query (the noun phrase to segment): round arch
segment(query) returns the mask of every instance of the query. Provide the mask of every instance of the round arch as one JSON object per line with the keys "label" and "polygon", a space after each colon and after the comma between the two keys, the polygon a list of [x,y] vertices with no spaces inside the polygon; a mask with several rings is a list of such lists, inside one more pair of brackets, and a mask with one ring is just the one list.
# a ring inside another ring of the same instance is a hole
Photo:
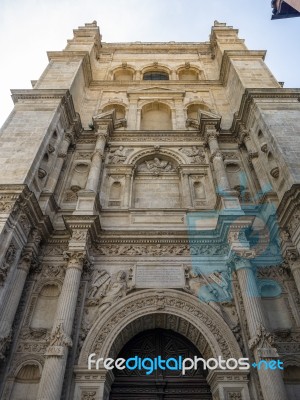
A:
{"label": "round arch", "polygon": [[198,110],[203,110],[208,112],[212,112],[211,108],[205,103],[203,102],[194,101],[187,104],[186,103],[185,109],[187,117],[188,118],[198,119],[197,118],[197,114]]}
{"label": "round arch", "polygon": [[151,71],[155,71],[157,72],[161,71],[166,73],[169,75],[169,79],[171,76],[171,72],[172,72],[170,68],[164,65],[162,65],[157,63],[153,63],[145,66],[141,69],[141,76],[145,75],[143,74]]}
{"label": "round arch", "polygon": [[102,107],[99,111],[99,113],[115,110],[115,113],[116,119],[124,119],[126,116],[126,112],[127,108],[125,104],[121,102],[116,102],[112,101],[102,106]]}
{"label": "round arch", "polygon": [[135,74],[136,74],[136,70],[132,67],[128,66],[124,67],[120,66],[122,67],[118,67],[110,71],[110,74],[112,78],[112,80],[118,80],[116,81],[125,80],[130,80],[130,81],[134,80]]}
{"label": "round arch", "polygon": [[[203,79],[203,71],[201,70],[197,67],[191,65],[187,67],[186,65],[181,65],[183,66],[178,67],[176,71],[176,73],[178,77],[179,80],[199,80]],[[192,79],[191,77],[188,77],[188,73],[190,72],[195,78],[196,79]]]}
{"label": "round arch", "polygon": [[228,326],[220,316],[208,305],[192,295],[171,289],[167,289],[162,292],[152,289],[132,293],[123,300],[116,303],[106,311],[97,319],[84,342],[80,355],[78,364],[82,367],[87,367],[87,360],[90,353],[100,354],[103,358],[116,356],[126,342],[136,334],[154,324],[162,328],[166,328],[185,335],[199,350],[205,356],[231,358],[241,358],[242,354],[239,346],[233,334]]}
{"label": "round arch", "polygon": [[144,104],[141,108],[141,117],[140,130],[172,130],[172,111],[171,107],[167,104],[163,102],[159,101],[151,101]]}
{"label": "round arch", "polygon": [[129,156],[127,160],[126,164],[136,165],[142,162],[146,157],[151,156],[157,156],[162,155],[167,157],[171,159],[171,161],[175,161],[177,165],[185,164],[186,162],[182,154],[174,152],[174,151],[168,149],[160,148],[159,149],[159,150],[153,148],[151,149],[147,149],[141,150]]}

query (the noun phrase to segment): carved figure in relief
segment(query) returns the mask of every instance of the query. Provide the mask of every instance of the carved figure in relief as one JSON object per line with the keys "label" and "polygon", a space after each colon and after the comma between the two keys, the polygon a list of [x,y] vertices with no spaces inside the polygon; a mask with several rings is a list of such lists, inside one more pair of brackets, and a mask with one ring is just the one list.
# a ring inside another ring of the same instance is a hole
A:
{"label": "carved figure in relief", "polygon": [[152,172],[156,174],[163,172],[170,172],[175,170],[173,166],[169,161],[165,160],[161,160],[157,157],[156,157],[152,160],[147,160],[138,167],[138,171],[143,171]]}
{"label": "carved figure in relief", "polygon": [[110,280],[110,276],[107,271],[103,270],[101,271],[95,271],[91,287],[89,291],[88,296],[90,298],[95,298],[103,295],[105,292]]}
{"label": "carved figure in relief", "polygon": [[122,270],[116,274],[116,275],[115,279],[111,279],[110,283],[108,285],[104,294],[102,294],[103,299],[101,300],[99,310],[99,314],[101,313],[111,306],[113,303],[122,298],[125,297],[128,292],[134,288],[132,287],[128,287],[127,280],[126,272]]}
{"label": "carved figure in relief", "polygon": [[124,163],[127,157],[123,146],[120,146],[118,149],[114,150],[110,150],[110,152],[108,156],[109,163],[116,164]]}
{"label": "carved figure in relief", "polygon": [[192,146],[192,149],[188,149],[180,148],[179,151],[181,151],[189,157],[191,158],[191,163],[197,163],[202,164],[200,163],[205,163],[205,154],[202,149],[197,147],[198,146]]}

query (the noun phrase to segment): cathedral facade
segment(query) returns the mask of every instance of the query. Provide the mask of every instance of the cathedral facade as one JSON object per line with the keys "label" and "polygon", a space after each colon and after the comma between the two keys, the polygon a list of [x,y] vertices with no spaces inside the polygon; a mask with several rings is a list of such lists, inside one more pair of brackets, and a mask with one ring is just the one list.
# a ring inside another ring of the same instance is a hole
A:
{"label": "cathedral facade", "polygon": [[[300,89],[283,89],[264,63],[265,51],[248,50],[236,29],[215,21],[208,42],[128,43],[103,43],[96,21],[77,28],[63,51],[48,52],[49,64],[30,90],[12,90],[14,109],[1,129],[0,146],[0,248],[0,397],[4,400],[112,400],[131,399],[292,400],[300,397]],[[189,368],[184,375],[181,368],[153,368],[148,374],[139,367],[133,370],[112,368],[102,360],[137,359],[202,359],[197,368]],[[241,359],[248,360],[248,368],[238,368]]]}

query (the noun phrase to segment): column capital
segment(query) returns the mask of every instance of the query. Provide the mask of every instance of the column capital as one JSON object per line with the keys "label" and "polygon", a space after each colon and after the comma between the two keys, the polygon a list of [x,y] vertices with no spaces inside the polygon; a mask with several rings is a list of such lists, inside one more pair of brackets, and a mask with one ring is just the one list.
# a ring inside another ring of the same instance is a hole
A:
{"label": "column capital", "polygon": [[65,251],[63,254],[63,258],[68,261],[67,269],[73,268],[77,269],[82,270],[83,266],[86,256],[86,252],[84,251]]}
{"label": "column capital", "polygon": [[208,143],[212,140],[217,140],[217,139],[220,134],[215,127],[216,126],[211,125],[207,125],[205,130],[204,137],[205,142]]}
{"label": "column capital", "polygon": [[255,254],[252,249],[247,249],[241,248],[240,250],[238,249],[234,249],[234,255],[231,256],[227,262],[227,264],[231,265],[235,270],[250,269],[251,271],[255,271],[255,267],[252,264],[250,260],[252,258],[256,255]]}
{"label": "column capital", "polygon": [[45,356],[50,357],[60,357],[64,356],[65,352],[65,348],[70,347],[72,347],[73,344],[71,339],[64,331],[63,324],[61,321],[52,332],[50,338],[50,342],[45,354]]}
{"label": "column capital", "polygon": [[97,136],[97,140],[101,139],[103,140],[107,140],[107,139],[109,136],[108,132],[105,130],[100,130],[100,129],[96,132],[95,133],[96,138]]}
{"label": "column capital", "polygon": [[269,332],[268,332],[262,324],[259,324],[256,331],[255,336],[250,339],[248,343],[250,350],[258,350],[258,356],[259,356],[265,359],[266,358],[277,358],[278,356],[277,350],[273,347],[274,343],[274,336]]}
{"label": "column capital", "polygon": [[223,155],[222,151],[218,150],[216,150],[211,154],[210,159],[210,161],[213,162],[214,158],[219,158],[223,160],[224,160],[224,153]]}

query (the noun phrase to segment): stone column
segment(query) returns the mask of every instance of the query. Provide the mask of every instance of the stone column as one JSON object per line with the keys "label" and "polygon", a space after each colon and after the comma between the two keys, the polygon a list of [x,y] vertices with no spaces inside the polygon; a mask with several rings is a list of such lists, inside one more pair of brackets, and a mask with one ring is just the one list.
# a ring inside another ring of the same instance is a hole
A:
{"label": "stone column", "polygon": [[100,132],[95,135],[99,136],[97,138],[95,149],[93,154],[92,157],[90,169],[87,181],[85,188],[85,190],[94,192],[96,193],[97,191],[100,175],[102,163],[102,158],[104,155],[104,149],[106,144],[106,140],[108,135],[106,132]]}
{"label": "stone column", "polygon": [[67,153],[72,137],[70,134],[66,134],[60,148],[56,162],[54,167],[49,177],[46,185],[43,191],[45,192],[52,193],[54,192],[63,164],[66,157]]}
{"label": "stone column", "polygon": [[12,280],[11,279],[10,285],[7,285],[1,299],[0,310],[0,359],[4,358],[4,354],[7,346],[10,339],[12,326],[26,280],[28,274],[31,266],[36,262],[36,256],[41,237],[37,229],[34,229],[31,234],[30,238],[22,253]]}
{"label": "stone column", "polygon": [[271,185],[269,180],[258,158],[258,153],[256,150],[252,140],[247,130],[243,128],[240,133],[240,142],[245,144],[245,146],[248,152],[248,156],[250,164],[252,165],[260,185],[261,189],[263,193],[269,192],[271,189]]}
{"label": "stone column", "polygon": [[50,340],[50,344],[45,354],[46,358],[42,374],[37,397],[38,400],[55,400],[60,399],[69,348],[72,344],[71,335],[79,288],[85,255],[84,251],[71,251],[65,253],[65,257],[68,261],[66,273],[57,308]]}
{"label": "stone column", "polygon": [[[253,351],[256,363],[257,364],[262,360],[270,361],[274,359],[278,359],[278,355],[277,351],[273,346],[273,341],[272,337],[265,328],[265,324],[263,310],[260,295],[257,287],[254,269],[251,264],[250,260],[241,258],[236,260],[235,265],[243,299],[247,322],[250,335],[249,347]],[[266,369],[262,364],[258,371],[261,386],[263,394],[264,400],[287,400],[287,397],[280,369]]]}

